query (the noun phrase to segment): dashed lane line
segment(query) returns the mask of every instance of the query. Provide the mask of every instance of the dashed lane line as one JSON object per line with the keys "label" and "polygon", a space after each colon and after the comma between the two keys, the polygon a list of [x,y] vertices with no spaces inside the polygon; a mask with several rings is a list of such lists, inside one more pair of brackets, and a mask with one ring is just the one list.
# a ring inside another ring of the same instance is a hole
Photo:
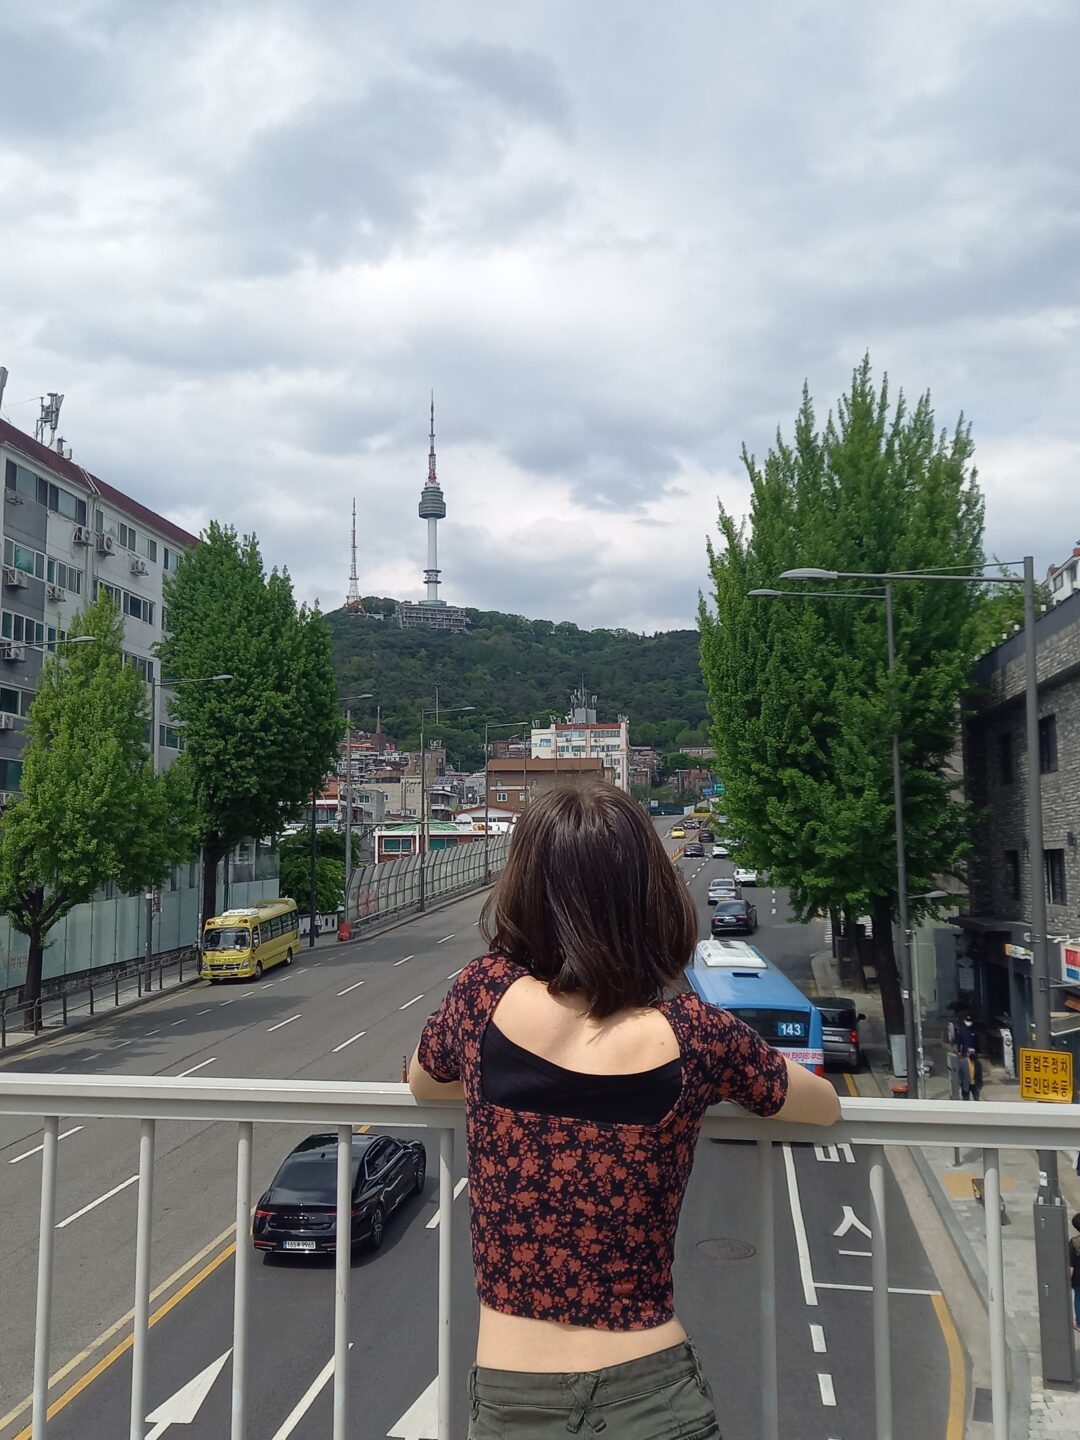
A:
{"label": "dashed lane line", "polygon": [[[42,1152],[44,1148],[44,1142],[8,1160],[8,1164],[13,1165]],[[58,1134],[58,1141],[61,1141],[83,1130],[84,1126],[78,1125]]]}
{"label": "dashed lane line", "polygon": [[783,1144],[782,1150],[788,1189],[789,1201],[796,1241],[801,1279],[805,1303],[809,1306],[818,1306],[815,1281],[813,1276],[806,1230],[802,1212],[793,1157],[790,1144]]}
{"label": "dashed lane line", "polygon": [[176,1078],[184,1078],[216,1062],[217,1057],[211,1057],[204,1060],[184,1071],[179,1073]]}
{"label": "dashed lane line", "polygon": [[446,977],[447,980],[451,980],[455,978],[461,973],[464,967],[461,967],[457,970],[456,970]]}
{"label": "dashed lane line", "polygon": [[186,1021],[187,1017],[183,1017],[171,1023],[170,1029],[187,1022]]}
{"label": "dashed lane line", "polygon": [[450,939],[455,937],[456,932],[452,932],[452,933],[443,937],[439,940],[436,943],[441,945]]}
{"label": "dashed lane line", "polygon": [[817,1376],[822,1405],[826,1407],[836,1407],[836,1400],[831,1374],[819,1372]]}
{"label": "dashed lane line", "polygon": [[393,963],[392,968],[397,968],[415,957],[411,954],[404,957],[398,961]]}
{"label": "dashed lane line", "polygon": [[810,1327],[812,1346],[814,1353],[822,1354],[826,1352],[826,1345],[824,1332],[824,1328],[819,1324],[811,1324]]}
{"label": "dashed lane line", "polygon": [[353,1043],[356,1040],[363,1037],[367,1033],[365,1029],[348,1038],[348,1039],[333,1048],[331,1053],[337,1053]]}
{"label": "dashed lane line", "polygon": [[65,1228],[138,1181],[137,1174],[122,1182],[58,1223],[55,1228],[60,1229]]}
{"label": "dashed lane line", "polygon": [[362,986],[365,982],[363,979],[348,986],[337,994],[339,998]]}
{"label": "dashed lane line", "polygon": [[[453,1199],[456,1199],[467,1185],[467,1177],[462,1177],[456,1184],[453,1191]],[[440,1212],[438,1209],[426,1224],[425,1228],[430,1229],[438,1228],[440,1221]]]}
{"label": "dashed lane line", "polygon": [[291,1023],[297,1019],[301,1018],[302,1012],[297,1013],[280,1022],[268,1028],[267,1033],[271,1033]]}
{"label": "dashed lane line", "polygon": [[410,1000],[399,1006],[399,1010],[404,1010],[423,998],[423,993],[422,993],[415,996]]}

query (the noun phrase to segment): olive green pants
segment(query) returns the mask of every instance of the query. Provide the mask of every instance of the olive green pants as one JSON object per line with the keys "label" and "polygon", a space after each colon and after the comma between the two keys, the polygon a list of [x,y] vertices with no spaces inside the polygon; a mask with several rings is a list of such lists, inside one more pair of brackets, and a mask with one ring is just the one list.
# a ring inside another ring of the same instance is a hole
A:
{"label": "olive green pants", "polygon": [[719,1440],[720,1434],[712,1394],[692,1342],[687,1342],[626,1363],[584,1373],[540,1373],[497,1370],[472,1366],[469,1376],[470,1423],[467,1440],[555,1440],[568,1434],[590,1437],[607,1430],[609,1440]]}

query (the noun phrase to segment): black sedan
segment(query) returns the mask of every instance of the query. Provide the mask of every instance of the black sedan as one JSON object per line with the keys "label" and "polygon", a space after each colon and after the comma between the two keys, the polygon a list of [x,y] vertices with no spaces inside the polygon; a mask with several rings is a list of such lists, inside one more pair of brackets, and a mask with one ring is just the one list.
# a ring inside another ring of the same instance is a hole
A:
{"label": "black sedan", "polygon": [[704,858],[704,849],[701,843],[697,841],[687,841],[684,847],[684,856],[688,858]]}
{"label": "black sedan", "polygon": [[[255,1210],[252,1235],[255,1248],[278,1253],[314,1254],[335,1252],[337,1239],[337,1136],[333,1133],[308,1136],[287,1156]],[[426,1172],[426,1152],[422,1141],[366,1133],[352,1136],[351,1246],[363,1243],[373,1251],[381,1247],[386,1219],[410,1195],[423,1191]]]}
{"label": "black sedan", "polygon": [[755,933],[758,924],[756,908],[753,904],[743,899],[720,900],[712,916],[711,929],[714,936],[722,934]]}

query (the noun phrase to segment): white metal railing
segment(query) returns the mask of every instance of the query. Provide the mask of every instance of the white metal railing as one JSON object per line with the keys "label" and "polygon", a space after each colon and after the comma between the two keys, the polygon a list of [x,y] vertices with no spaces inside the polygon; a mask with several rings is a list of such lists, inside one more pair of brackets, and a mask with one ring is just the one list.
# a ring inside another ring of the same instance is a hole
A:
{"label": "white metal railing", "polygon": [[[253,1126],[258,1122],[293,1123],[335,1129],[338,1143],[338,1214],[350,1211],[352,1127],[359,1121],[389,1128],[407,1122],[439,1134],[439,1210],[444,1218],[452,1213],[455,1134],[464,1124],[461,1102],[417,1104],[404,1084],[224,1079],[2,1074],[0,1078],[0,1114],[42,1117],[43,1127],[32,1425],[33,1440],[46,1440],[59,1127],[61,1116],[140,1120],[130,1427],[130,1440],[144,1440],[156,1122],[160,1120],[237,1122],[231,1440],[247,1440],[246,1360],[251,1246],[243,1242],[250,1228]],[[764,1440],[778,1440],[773,1144],[796,1141],[868,1147],[876,1440],[893,1440],[885,1183],[885,1146],[978,1146],[983,1158],[994,1440],[1007,1437],[1007,1373],[1000,1200],[999,1148],[1076,1149],[1080,1140],[1080,1116],[1072,1108],[996,1102],[960,1106],[952,1102],[856,1098],[842,1100],[842,1120],[827,1130],[759,1120],[730,1105],[717,1106],[704,1118],[702,1138],[756,1140],[758,1157],[761,1429]],[[335,1260],[333,1440],[347,1440],[349,1412],[348,1383],[350,1248],[338,1245]],[[438,1435],[449,1440],[451,1403],[451,1223],[438,1226]]]}

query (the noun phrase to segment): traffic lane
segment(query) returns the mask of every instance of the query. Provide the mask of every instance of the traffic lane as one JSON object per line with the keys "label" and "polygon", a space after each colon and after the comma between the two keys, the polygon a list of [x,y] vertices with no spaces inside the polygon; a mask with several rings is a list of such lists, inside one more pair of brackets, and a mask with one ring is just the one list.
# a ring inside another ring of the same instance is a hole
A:
{"label": "traffic lane", "polygon": [[[429,1175],[423,1196],[406,1200],[388,1223],[384,1245],[376,1254],[357,1252],[351,1267],[350,1332],[351,1436],[385,1436],[427,1390],[437,1371],[437,1229],[428,1228],[437,1202],[436,1141],[428,1145]],[[334,1258],[266,1261],[259,1251],[252,1254],[249,1309],[248,1428],[251,1434],[279,1440],[323,1440],[331,1429],[334,1295]],[[229,1259],[149,1332],[148,1417],[232,1347],[234,1261]],[[130,1355],[123,1356],[50,1424],[50,1437],[100,1436],[104,1440],[126,1432],[130,1387]],[[465,1194],[454,1206],[454,1324],[455,1434],[463,1433],[467,1422],[463,1380],[475,1348],[476,1310],[469,1251]],[[186,1432],[195,1440],[215,1440],[229,1430],[231,1365],[227,1360]]]}

